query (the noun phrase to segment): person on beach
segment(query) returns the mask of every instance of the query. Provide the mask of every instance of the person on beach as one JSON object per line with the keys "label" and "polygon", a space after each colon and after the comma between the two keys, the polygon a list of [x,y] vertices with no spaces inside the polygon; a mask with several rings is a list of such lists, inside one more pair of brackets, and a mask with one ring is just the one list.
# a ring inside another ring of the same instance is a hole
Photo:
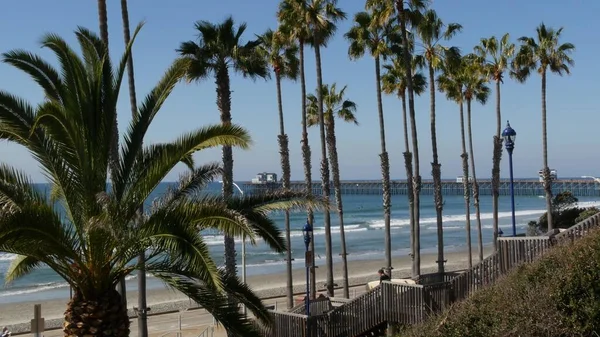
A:
{"label": "person on beach", "polygon": [[12,334],[11,333],[8,329],[7,327],[4,327],[2,331],[2,333],[0,337],[8,337]]}
{"label": "person on beach", "polygon": [[384,281],[389,281],[390,279],[390,278],[385,272],[383,269],[380,269],[378,272],[380,279],[380,284]]}

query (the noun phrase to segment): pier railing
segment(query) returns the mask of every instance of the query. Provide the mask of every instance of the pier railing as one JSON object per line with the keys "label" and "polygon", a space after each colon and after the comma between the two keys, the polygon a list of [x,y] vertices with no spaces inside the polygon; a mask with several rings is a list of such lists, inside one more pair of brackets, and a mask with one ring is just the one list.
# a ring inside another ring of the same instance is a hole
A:
{"label": "pier railing", "polygon": [[304,337],[308,326],[311,337],[351,337],[373,332],[381,333],[388,323],[406,325],[422,322],[430,315],[447,309],[454,303],[468,298],[473,292],[496,282],[504,275],[523,263],[530,263],[547,254],[553,246],[569,244],[586,235],[593,229],[600,226],[600,212],[556,235],[533,237],[509,237],[499,238],[498,250],[466,271],[458,273],[436,274],[421,275],[417,284],[400,284],[385,282],[364,294],[335,307],[319,301],[315,302],[315,308],[310,317],[298,313],[280,312],[272,312],[274,324],[268,328],[261,327],[264,337]]}

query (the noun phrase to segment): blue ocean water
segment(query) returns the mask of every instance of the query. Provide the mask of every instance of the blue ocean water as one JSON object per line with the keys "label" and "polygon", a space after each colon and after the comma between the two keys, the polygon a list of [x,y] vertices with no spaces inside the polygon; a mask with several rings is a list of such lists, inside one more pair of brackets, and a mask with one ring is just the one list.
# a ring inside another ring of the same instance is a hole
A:
{"label": "blue ocean water", "polygon": [[[381,195],[343,195],[348,260],[382,259],[384,251],[383,211]],[[43,267],[9,285],[4,285],[4,274],[14,257],[10,254],[0,253],[0,303],[11,303],[36,300],[45,300],[69,297],[69,286],[49,268]],[[445,196],[444,217],[444,243],[446,251],[463,250],[466,246],[464,200],[462,196]],[[406,256],[409,252],[409,226],[407,200],[405,195],[394,195],[392,199],[392,248],[394,256]],[[247,275],[260,274],[279,273],[285,270],[285,256],[271,251],[261,242],[255,246],[247,245],[246,251]],[[437,251],[437,228],[432,196],[423,195],[421,201],[421,241],[422,253]],[[516,197],[515,201],[518,232],[525,232],[529,220],[535,220],[545,212],[545,199],[537,196],[531,197]],[[291,246],[295,268],[301,268],[304,264],[304,246],[301,229],[306,220],[306,214],[302,212],[291,213],[292,241]],[[490,196],[483,196],[480,202],[484,245],[492,242],[492,208]],[[325,265],[324,231],[322,213],[316,213],[314,230],[316,265]],[[507,234],[511,232],[510,198],[501,196],[499,207],[500,228]],[[213,256],[219,262],[223,261],[223,236],[216,234],[209,234],[204,236]],[[333,253],[335,262],[339,261],[340,244],[339,231],[339,221],[337,213],[331,213]],[[148,289],[164,287],[159,281],[150,277],[148,281]],[[167,183],[159,186],[150,201],[159,196],[169,187]],[[272,218],[283,229],[283,214],[273,213]],[[135,275],[128,277],[128,289],[136,290]],[[472,233],[473,247],[476,247],[476,224],[472,222]],[[221,187],[219,183],[214,183],[209,186],[210,191],[218,193]],[[597,199],[580,198],[580,203],[598,204]],[[237,240],[238,261],[241,258],[241,240]],[[471,219],[475,220],[473,206]]]}

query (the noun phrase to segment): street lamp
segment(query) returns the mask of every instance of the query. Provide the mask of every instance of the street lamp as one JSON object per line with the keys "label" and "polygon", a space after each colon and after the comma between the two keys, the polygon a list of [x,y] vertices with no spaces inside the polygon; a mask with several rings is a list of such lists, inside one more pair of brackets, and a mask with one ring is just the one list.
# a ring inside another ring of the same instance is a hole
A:
{"label": "street lamp", "polygon": [[[246,283],[246,238],[244,234],[242,237],[242,281],[245,285]],[[241,196],[245,195],[244,194],[243,190],[234,182],[232,182],[233,186],[238,190]],[[243,306],[243,312],[245,316],[247,312],[246,306]],[[223,184],[223,181],[219,181],[219,183]]]}
{"label": "street lamp", "polygon": [[502,135],[504,139],[506,149],[509,155],[510,179],[511,209],[512,207],[512,222],[513,236],[517,237],[516,236],[516,226],[515,213],[514,190],[513,165],[512,156],[513,153],[515,140],[517,135],[515,130],[511,128],[509,121],[507,121],[507,127],[503,130]]}
{"label": "street lamp", "polygon": [[306,303],[306,316],[307,314],[306,336],[309,336],[309,328],[308,319],[310,316],[310,270],[312,262],[312,253],[309,249],[313,233],[313,228],[307,218],[307,220],[302,230],[305,246],[305,254],[306,276],[306,295],[305,299]]}

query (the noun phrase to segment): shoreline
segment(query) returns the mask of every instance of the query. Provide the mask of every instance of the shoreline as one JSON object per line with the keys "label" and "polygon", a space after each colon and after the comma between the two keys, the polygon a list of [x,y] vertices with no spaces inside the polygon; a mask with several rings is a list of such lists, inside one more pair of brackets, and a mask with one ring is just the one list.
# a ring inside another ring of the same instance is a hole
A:
{"label": "shoreline", "polygon": [[[147,290],[147,302],[152,311],[148,315],[157,315],[198,308],[196,304],[184,295],[168,288]],[[26,302],[0,304],[0,323],[15,334],[22,334],[30,331],[30,321],[33,317],[33,306],[40,303],[39,301],[28,301]],[[247,276],[247,282],[258,296],[263,299],[283,298],[280,305],[286,306],[286,272],[273,274]],[[348,261],[349,278],[349,286],[354,287],[359,286],[378,279],[377,270],[386,265],[383,259],[377,260],[354,260]],[[61,328],[68,298],[41,302],[42,306],[42,317],[44,317],[46,330]],[[445,253],[446,265],[446,271],[452,271],[463,270],[467,268],[467,251],[453,251]],[[403,278],[410,277],[412,262],[411,257],[393,257],[394,270],[392,278]],[[437,254],[433,253],[421,255],[421,275],[437,271]],[[294,294],[303,294],[306,288],[304,268],[293,269]],[[326,270],[323,266],[316,269],[317,293],[326,293],[324,288]],[[341,296],[342,272],[342,263],[334,263],[334,282],[337,283],[336,292],[337,296]],[[129,291],[127,295],[129,317],[136,318],[133,307],[137,307],[137,291]],[[491,253],[492,248],[485,246],[484,251],[485,257]],[[474,265],[477,261],[477,252],[474,248],[473,255]]]}

